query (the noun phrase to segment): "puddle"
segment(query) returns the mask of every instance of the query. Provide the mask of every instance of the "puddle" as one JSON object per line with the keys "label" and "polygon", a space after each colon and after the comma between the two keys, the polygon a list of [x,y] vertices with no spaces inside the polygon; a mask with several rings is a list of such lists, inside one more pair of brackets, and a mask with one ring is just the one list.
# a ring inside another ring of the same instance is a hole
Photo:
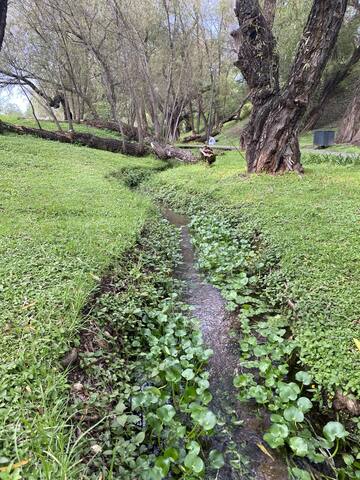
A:
{"label": "puddle", "polygon": [[[262,436],[268,426],[266,419],[262,418],[259,413],[256,405],[241,403],[236,400],[236,390],[233,386],[233,378],[239,366],[239,351],[237,343],[231,339],[229,334],[235,318],[225,309],[225,301],[218,290],[203,279],[196,267],[196,260],[186,217],[165,209],[162,214],[171,223],[181,228],[181,250],[183,260],[174,274],[185,283],[184,301],[193,307],[193,314],[201,323],[201,327],[205,344],[213,350],[214,354],[209,363],[210,380],[211,390],[213,397],[211,408],[225,424],[226,433],[220,433],[210,439],[210,448],[216,448],[224,451],[232,444],[239,457],[237,464],[227,464],[218,474],[215,478],[207,476],[207,480],[288,480],[288,475],[286,463],[272,451],[273,460],[259,449],[258,444],[263,444]],[[242,424],[237,426],[234,422]]]}

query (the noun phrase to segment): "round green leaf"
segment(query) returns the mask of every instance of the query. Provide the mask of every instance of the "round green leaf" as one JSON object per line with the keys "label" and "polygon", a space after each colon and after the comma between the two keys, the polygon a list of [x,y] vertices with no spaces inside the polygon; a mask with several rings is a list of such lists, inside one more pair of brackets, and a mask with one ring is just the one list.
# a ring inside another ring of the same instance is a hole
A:
{"label": "round green leaf", "polygon": [[184,464],[187,468],[195,473],[199,473],[198,474],[202,472],[204,468],[204,463],[202,459],[194,453],[190,453],[186,455],[184,462]]}
{"label": "round green leaf", "polygon": [[312,408],[312,403],[308,398],[304,397],[300,397],[297,401],[297,405],[300,410],[304,413],[305,413],[309,412]]}
{"label": "round green leaf", "polygon": [[336,438],[340,439],[344,438],[349,434],[345,429],[343,425],[339,422],[332,421],[327,423],[323,429],[323,431],[325,438],[333,442]]}
{"label": "round green leaf", "polygon": [[224,460],[223,454],[220,452],[216,450],[211,450],[209,455],[210,467],[217,470],[223,467],[225,463]]}
{"label": "round green leaf", "polygon": [[295,480],[311,480],[311,478],[310,474],[306,471],[295,467],[291,469],[291,472]]}
{"label": "round green leaf", "polygon": [[286,409],[285,409],[284,413],[284,417],[287,421],[294,422],[302,422],[304,419],[304,415],[302,411],[294,406],[293,406]]}
{"label": "round green leaf", "polygon": [[163,405],[162,407],[158,408],[156,412],[159,417],[163,423],[170,423],[174,416],[175,416],[176,412],[173,406],[171,405]]}
{"label": "round green leaf", "polygon": [[300,389],[298,385],[292,382],[290,383],[279,383],[278,388],[280,397],[283,402],[295,401],[300,393]]}
{"label": "round green leaf", "polygon": [[301,437],[293,437],[289,439],[289,444],[291,448],[296,455],[300,457],[304,457],[308,454],[309,450],[306,440]]}
{"label": "round green leaf", "polygon": [[217,421],[215,414],[211,411],[210,410],[206,410],[199,415],[197,419],[198,423],[202,426],[205,431],[209,431],[213,429],[216,425]]}
{"label": "round green leaf", "polygon": [[182,376],[188,381],[192,380],[195,376],[195,374],[193,370],[189,368],[187,369],[186,369],[182,372]]}
{"label": "round green leaf", "polygon": [[254,377],[250,374],[242,374],[237,376],[236,376],[233,381],[234,386],[237,388],[241,388],[246,386],[250,383],[253,378]]}
{"label": "round green leaf", "polygon": [[308,372],[304,371],[300,371],[298,372],[297,372],[295,377],[297,381],[301,382],[304,385],[310,385],[312,381],[312,378]]}

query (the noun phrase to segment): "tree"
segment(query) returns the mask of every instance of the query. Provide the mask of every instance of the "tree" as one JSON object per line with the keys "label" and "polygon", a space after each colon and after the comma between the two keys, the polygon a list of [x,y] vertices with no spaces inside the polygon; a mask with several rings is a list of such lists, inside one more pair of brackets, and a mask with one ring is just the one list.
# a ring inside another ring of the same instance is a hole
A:
{"label": "tree", "polygon": [[345,114],[340,127],[337,137],[337,141],[340,143],[351,143],[355,144],[360,145],[360,83],[359,83],[355,92],[353,100],[349,106]]}
{"label": "tree", "polygon": [[0,0],[0,51],[1,49],[4,37],[6,25],[7,10],[8,6],[8,1],[6,0]]}
{"label": "tree", "polygon": [[276,41],[270,24],[265,18],[258,0],[237,0],[235,12],[240,27],[232,34],[236,42],[238,57],[236,65],[241,71],[250,89],[250,97],[253,104],[253,109],[250,121],[243,134],[243,142],[246,148],[246,155],[249,172],[263,172],[274,173],[288,171],[302,171],[298,136],[302,121],[313,93],[319,81],[333,50],[343,21],[347,6],[347,0],[314,0],[287,82],[281,88],[279,78],[279,60],[276,50]]}

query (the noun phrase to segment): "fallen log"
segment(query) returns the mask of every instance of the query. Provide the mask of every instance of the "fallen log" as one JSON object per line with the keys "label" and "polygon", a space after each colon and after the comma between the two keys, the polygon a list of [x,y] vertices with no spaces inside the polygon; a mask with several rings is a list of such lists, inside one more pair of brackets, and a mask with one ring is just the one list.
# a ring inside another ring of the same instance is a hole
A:
{"label": "fallen log", "polygon": [[195,163],[200,160],[197,158],[189,151],[182,150],[181,148],[175,147],[171,145],[163,145],[155,141],[151,141],[150,145],[151,149],[155,154],[159,158],[163,160],[174,159],[180,160],[185,163]]}
{"label": "fallen log", "polygon": [[98,119],[91,119],[89,120],[84,120],[82,123],[88,126],[94,127],[99,129],[103,129],[115,132],[121,134],[125,135],[129,140],[138,140],[138,132],[136,128],[123,122],[118,123],[118,122],[108,120]]}
{"label": "fallen log", "polygon": [[[183,139],[183,143],[188,143],[197,141],[198,142],[204,143],[208,141],[209,136],[206,134],[194,134],[189,136],[188,136]],[[221,133],[221,129],[217,129],[212,132],[211,132],[210,136],[214,137],[220,134]]]}
{"label": "fallen log", "polygon": [[120,153],[139,157],[150,153],[149,149],[146,145],[142,146],[138,143],[125,140],[120,140],[101,137],[86,133],[68,132],[54,132],[10,124],[1,122],[1,130],[19,134],[29,134],[46,140],[57,141],[64,143],[81,145],[96,149],[108,151],[114,153]]}
{"label": "fallen log", "polygon": [[86,146],[90,148],[139,157],[153,153],[162,160],[175,159],[185,163],[194,163],[199,160],[190,152],[171,145],[163,145],[150,139],[143,145],[136,142],[100,137],[91,134],[72,132],[54,132],[5,123],[0,121],[0,133],[5,131],[22,135],[32,135],[46,140],[57,141],[64,143]]}

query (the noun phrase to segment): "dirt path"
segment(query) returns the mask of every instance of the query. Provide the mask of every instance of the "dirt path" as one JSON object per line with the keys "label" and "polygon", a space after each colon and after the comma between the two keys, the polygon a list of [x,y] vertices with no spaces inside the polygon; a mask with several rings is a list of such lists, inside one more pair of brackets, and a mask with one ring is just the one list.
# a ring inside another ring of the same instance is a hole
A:
{"label": "dirt path", "polygon": [[287,467],[284,461],[272,452],[273,460],[261,451],[257,444],[263,444],[262,436],[267,427],[266,422],[258,413],[258,408],[254,405],[241,403],[236,400],[236,391],[233,385],[233,378],[238,367],[238,344],[233,341],[229,335],[234,319],[225,308],[225,301],[217,289],[204,281],[196,267],[195,256],[188,227],[188,221],[186,217],[176,214],[169,210],[164,210],[164,216],[169,222],[181,228],[181,248],[183,261],[176,271],[177,277],[186,283],[185,301],[193,307],[193,315],[200,320],[205,345],[213,350],[214,354],[209,364],[210,372],[210,382],[213,399],[211,407],[217,415],[224,423],[224,430],[211,439],[211,448],[217,448],[224,451],[229,449],[235,451],[238,457],[231,467],[228,460],[215,479],[219,480],[284,480],[288,479]]}

